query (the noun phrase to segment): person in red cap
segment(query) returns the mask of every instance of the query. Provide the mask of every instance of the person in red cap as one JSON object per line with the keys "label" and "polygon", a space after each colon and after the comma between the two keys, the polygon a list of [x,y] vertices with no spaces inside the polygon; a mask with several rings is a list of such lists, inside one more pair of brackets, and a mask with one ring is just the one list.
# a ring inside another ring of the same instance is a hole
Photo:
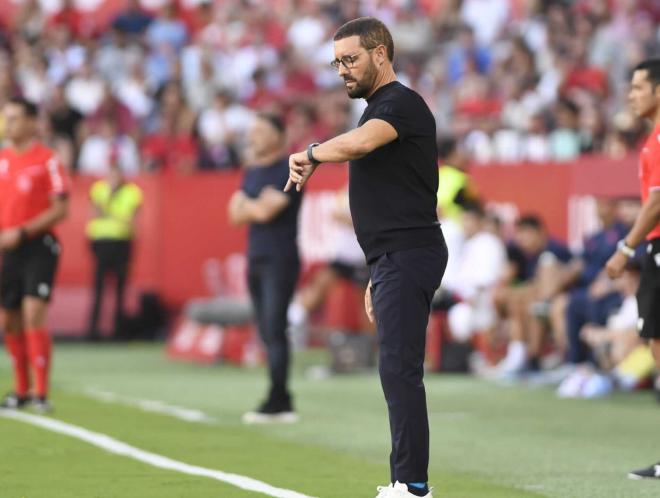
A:
{"label": "person in red cap", "polygon": [[[16,97],[10,100],[4,107],[5,128],[8,145],[0,151],[0,251],[2,255],[2,265],[0,269],[0,308],[6,348],[13,362],[14,378],[14,391],[8,394],[0,404],[0,408],[11,409],[24,407],[31,401],[36,411],[47,412],[52,408],[48,400],[48,383],[51,353],[51,340],[45,327],[47,309],[50,298],[60,252],[60,246],[52,229],[67,216],[69,183],[62,164],[52,151],[37,140],[38,108],[25,99]],[[33,388],[30,394],[29,368],[32,372]]]}

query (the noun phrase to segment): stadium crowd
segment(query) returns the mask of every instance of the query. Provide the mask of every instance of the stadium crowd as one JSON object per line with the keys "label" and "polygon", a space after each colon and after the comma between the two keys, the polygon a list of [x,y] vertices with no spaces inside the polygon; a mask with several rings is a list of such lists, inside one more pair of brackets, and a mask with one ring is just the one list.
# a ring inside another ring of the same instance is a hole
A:
{"label": "stadium crowd", "polygon": [[[643,59],[660,54],[660,3],[654,0],[346,0],[334,2],[306,0],[159,2],[161,6],[147,10],[136,0],[131,0],[104,26],[66,0],[58,11],[46,12],[38,0],[25,0],[0,30],[0,105],[18,93],[40,107],[44,137],[59,153],[67,167],[76,174],[103,176],[117,165],[127,177],[145,172],[187,174],[195,171],[233,169],[242,165],[247,135],[257,112],[266,111],[286,116],[288,150],[295,151],[354,127],[365,103],[346,99],[345,90],[330,62],[333,58],[331,35],[346,20],[373,14],[389,26],[397,43],[396,66],[400,81],[422,94],[435,116],[443,160],[460,170],[465,163],[570,161],[584,154],[604,154],[618,159],[636,148],[645,130],[624,108],[630,70]],[[550,343],[567,368],[551,370],[564,381],[559,392],[565,396],[594,395],[612,390],[614,377],[622,388],[634,387],[653,370],[650,353],[636,340],[634,298],[637,268],[632,264],[622,282],[614,286],[600,271],[633,218],[626,202],[600,198],[596,205],[602,229],[585,241],[583,251],[576,255],[547,235],[541,218],[531,215],[518,219],[512,241],[504,239],[497,220],[484,211],[478,200],[459,188],[439,210],[447,232],[456,227],[455,268],[449,268],[435,307],[446,312],[455,341],[477,343],[485,363],[501,360],[495,372],[499,377],[542,370]],[[300,293],[290,313],[297,325],[313,310],[328,281],[342,275],[335,267],[311,294]]]}
{"label": "stadium crowd", "polygon": [[654,0],[344,0],[336,2],[308,0],[149,1],[147,11],[138,0],[131,0],[106,23],[79,9],[73,0],[62,0],[59,10],[45,11],[40,0],[25,0],[0,29],[0,103],[18,92],[39,105],[44,115],[44,133],[73,171],[96,175],[105,173],[111,160],[118,162],[125,173],[232,169],[241,164],[245,135],[255,111],[276,110],[286,114],[291,151],[313,141],[320,141],[354,125],[363,104],[347,102],[339,79],[328,63],[333,58],[331,34],[343,21],[363,15],[374,15],[388,23],[397,42],[396,66],[400,79],[423,95],[436,117],[439,135],[452,136],[479,162],[571,160],[581,154],[602,153],[618,157],[637,144],[641,130],[622,106],[630,68],[659,49],[658,26],[660,7]]}

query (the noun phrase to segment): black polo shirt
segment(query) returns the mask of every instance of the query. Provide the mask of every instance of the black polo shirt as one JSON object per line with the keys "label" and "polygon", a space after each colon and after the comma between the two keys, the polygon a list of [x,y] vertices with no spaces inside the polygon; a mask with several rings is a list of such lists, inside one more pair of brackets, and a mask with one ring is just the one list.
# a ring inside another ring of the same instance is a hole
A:
{"label": "black polo shirt", "polygon": [[[298,230],[298,215],[302,198],[302,192],[297,192],[295,188],[286,193],[290,199],[289,204],[273,219],[266,223],[253,223],[249,225],[248,244],[248,258],[253,259],[261,259],[298,260],[297,234]],[[288,159],[284,158],[271,165],[254,167],[246,170],[243,180],[242,189],[249,198],[257,198],[265,186],[270,186],[280,191],[284,188],[289,177]]]}
{"label": "black polo shirt", "polygon": [[436,212],[438,181],[436,130],[434,118],[428,107],[420,95],[395,80],[381,87],[367,100],[368,104],[359,122],[359,126],[371,119],[381,119],[393,126],[398,135],[397,139],[350,163],[349,174],[349,194],[352,217],[358,239],[369,263],[386,252],[441,244],[442,239]]}

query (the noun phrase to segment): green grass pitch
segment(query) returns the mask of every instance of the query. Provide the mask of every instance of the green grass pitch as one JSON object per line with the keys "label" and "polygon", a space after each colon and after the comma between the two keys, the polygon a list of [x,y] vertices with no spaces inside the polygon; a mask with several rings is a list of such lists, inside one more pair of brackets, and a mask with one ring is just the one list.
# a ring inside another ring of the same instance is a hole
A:
{"label": "green grass pitch", "polygon": [[[167,361],[161,345],[85,345],[57,344],[53,382],[54,418],[111,436],[133,446],[183,462],[242,475],[319,498],[374,498],[376,485],[388,482],[388,427],[384,402],[376,373],[315,380],[304,375],[309,366],[326,361],[322,351],[297,355],[292,381],[302,422],[291,426],[245,427],[240,424],[241,413],[254,407],[266,388],[262,369],[239,369],[227,366],[199,366]],[[618,395],[605,400],[587,401],[557,400],[550,390],[495,386],[469,377],[430,375],[426,378],[432,436],[430,476],[435,498],[643,498],[660,496],[660,482],[638,482],[626,480],[626,471],[660,460],[660,408],[649,394]],[[245,498],[265,496],[210,479],[160,469],[104,451],[85,442],[16,421],[0,418],[0,498]],[[88,397],[89,388],[112,392],[130,398],[153,399],[202,411],[215,419],[214,423],[192,423],[123,404],[104,402]],[[0,387],[8,391],[11,383],[8,359],[4,352],[0,361]]]}

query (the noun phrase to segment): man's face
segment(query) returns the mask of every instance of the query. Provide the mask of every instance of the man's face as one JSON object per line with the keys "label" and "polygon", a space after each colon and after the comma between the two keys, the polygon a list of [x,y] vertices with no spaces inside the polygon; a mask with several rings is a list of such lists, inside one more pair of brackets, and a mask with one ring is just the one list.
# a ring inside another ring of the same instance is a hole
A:
{"label": "man's face", "polygon": [[654,118],[660,104],[660,86],[654,90],[652,83],[648,78],[648,70],[636,70],[633,75],[630,92],[628,97],[631,108],[633,112],[637,117],[644,118]]}
{"label": "man's face", "polygon": [[33,120],[27,116],[22,106],[14,103],[9,103],[5,105],[3,112],[5,120],[5,133],[8,139],[14,141],[23,139],[31,134],[33,129]]}
{"label": "man's face", "polygon": [[375,83],[378,70],[372,58],[372,52],[364,48],[360,43],[360,39],[357,35],[338,40],[334,42],[335,57],[338,60],[348,60],[342,58],[349,58],[353,60],[349,65],[348,69],[344,64],[340,63],[337,69],[339,75],[344,81],[348,96],[353,99],[364,98],[370,94]]}
{"label": "man's face", "polygon": [[614,199],[600,198],[596,202],[596,207],[597,215],[600,221],[605,225],[612,223],[617,217],[618,203]]}
{"label": "man's face", "polygon": [[269,121],[263,118],[257,118],[254,122],[250,130],[248,137],[249,144],[255,154],[260,155],[267,154],[280,147],[283,138],[280,134]]}
{"label": "man's face", "polygon": [[536,253],[542,248],[543,232],[535,228],[523,225],[516,228],[515,235],[514,234],[515,241],[518,245],[525,253],[532,254]]}

